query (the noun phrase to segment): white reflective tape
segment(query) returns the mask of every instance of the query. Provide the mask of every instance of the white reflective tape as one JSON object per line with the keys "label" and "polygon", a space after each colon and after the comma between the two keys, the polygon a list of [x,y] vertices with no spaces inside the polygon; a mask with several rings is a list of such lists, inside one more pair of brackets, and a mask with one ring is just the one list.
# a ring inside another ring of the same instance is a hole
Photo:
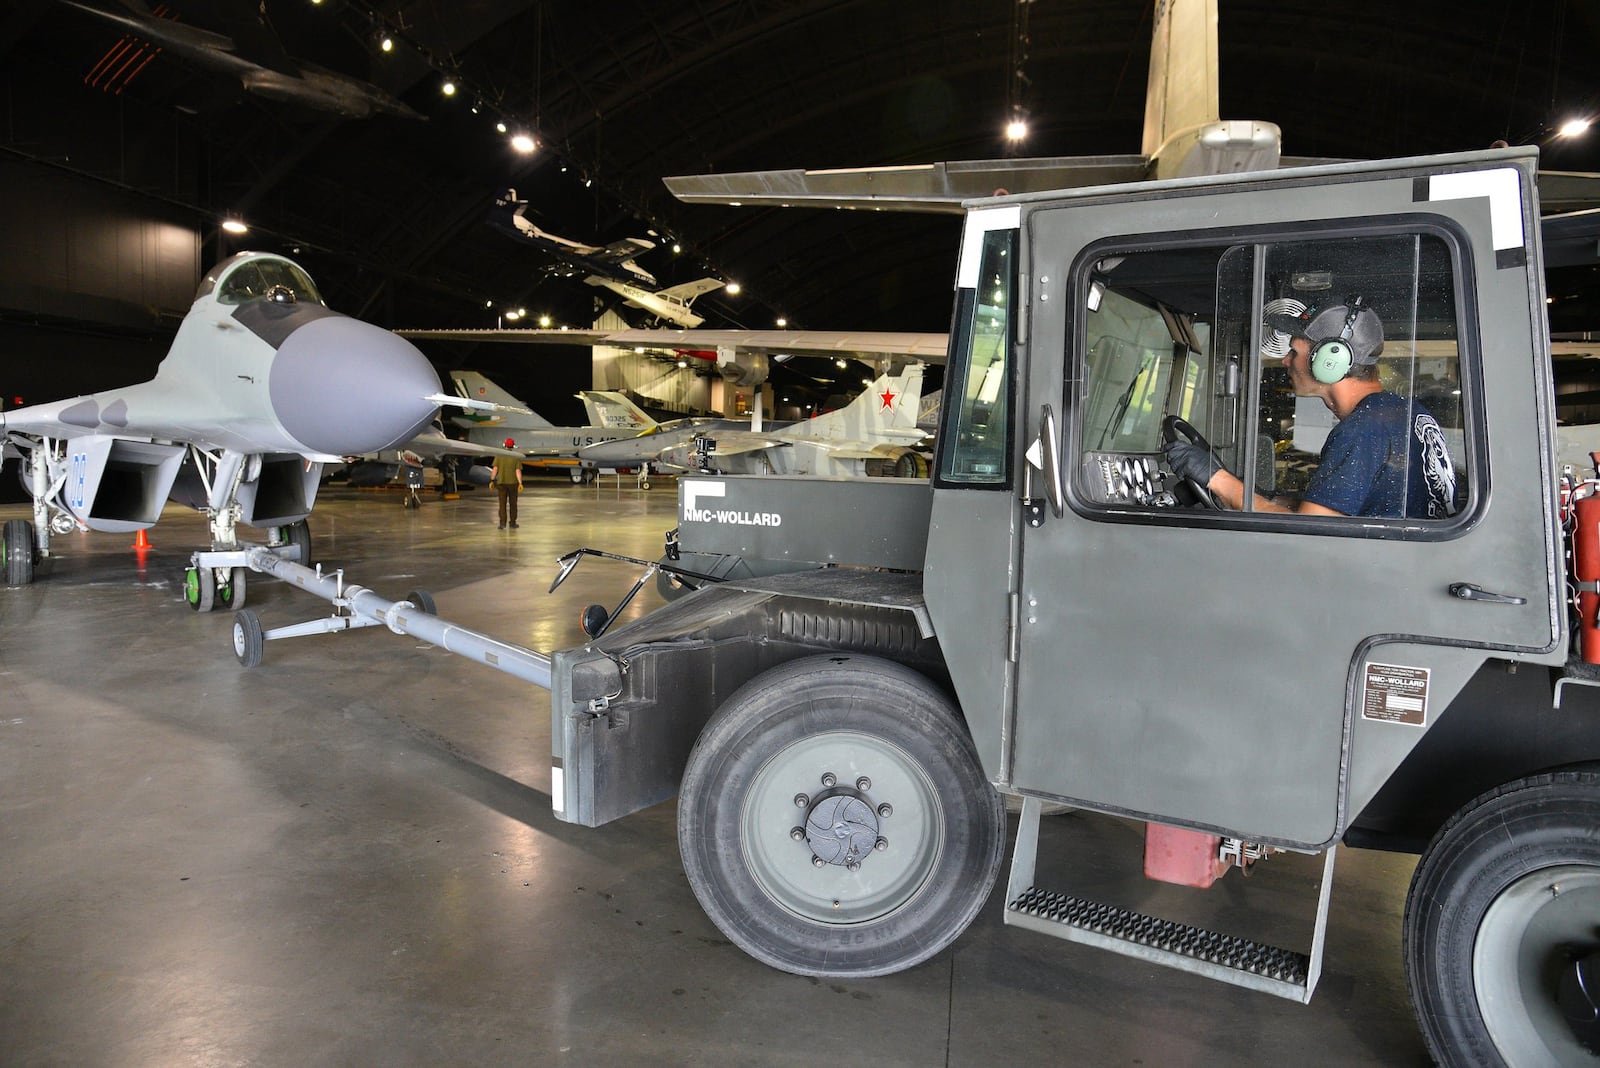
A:
{"label": "white reflective tape", "polygon": [[993,230],[1016,229],[1020,227],[1020,205],[1009,205],[1004,207],[975,209],[968,212],[966,218],[956,284],[958,288],[975,288],[981,261],[984,235]]}
{"label": "white reflective tape", "polygon": [[553,766],[551,778],[552,788],[552,806],[554,811],[558,813],[564,812],[564,769],[559,766]]}
{"label": "white reflective tape", "polygon": [[1428,184],[1430,201],[1478,198],[1487,198],[1490,202],[1490,216],[1493,246],[1496,251],[1525,247],[1522,219],[1519,172],[1511,167],[1431,176]]}

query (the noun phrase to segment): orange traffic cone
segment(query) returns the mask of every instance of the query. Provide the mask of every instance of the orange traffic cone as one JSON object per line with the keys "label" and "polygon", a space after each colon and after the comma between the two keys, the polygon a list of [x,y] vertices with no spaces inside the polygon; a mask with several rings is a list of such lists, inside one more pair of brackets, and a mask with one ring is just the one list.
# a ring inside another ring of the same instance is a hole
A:
{"label": "orange traffic cone", "polygon": [[151,548],[151,544],[147,535],[146,529],[142,528],[136,532],[136,538],[132,548],[138,550],[142,550]]}

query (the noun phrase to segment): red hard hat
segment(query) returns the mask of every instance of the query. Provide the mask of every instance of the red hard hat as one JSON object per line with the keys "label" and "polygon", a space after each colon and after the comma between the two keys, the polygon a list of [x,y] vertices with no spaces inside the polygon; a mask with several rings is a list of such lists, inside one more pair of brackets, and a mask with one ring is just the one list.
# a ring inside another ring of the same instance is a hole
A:
{"label": "red hard hat", "polygon": [[514,447],[515,443],[514,438],[506,438],[504,444],[506,448],[510,448]]}

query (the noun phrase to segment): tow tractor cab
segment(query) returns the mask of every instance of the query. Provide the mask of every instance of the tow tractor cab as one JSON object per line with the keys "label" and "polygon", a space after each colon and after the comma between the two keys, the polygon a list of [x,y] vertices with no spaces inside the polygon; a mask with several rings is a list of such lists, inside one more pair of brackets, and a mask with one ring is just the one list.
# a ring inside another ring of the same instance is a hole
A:
{"label": "tow tractor cab", "polygon": [[[595,825],[679,793],[680,846],[694,892],[730,940],[772,965],[806,975],[870,976],[917,964],[959,936],[985,900],[1003,858],[1004,793],[1023,796],[1006,921],[1302,1001],[1317,981],[1337,844],[1423,852],[1406,910],[1404,941],[1413,999],[1431,1051],[1445,1063],[1593,1063],[1600,970],[1600,706],[1572,658],[1532,151],[1502,151],[1002,198],[968,205],[936,466],[931,481],[683,479],[679,537],[687,558],[731,575],[556,660],[553,700],[557,811],[566,820]],[[1309,515],[1275,510],[1303,495],[1335,419],[1321,400],[1296,396],[1262,308],[1289,298],[1314,311],[1359,298],[1383,323],[1377,374],[1413,428],[1435,420],[1419,470],[1393,455],[1402,480],[1435,480],[1432,514]],[[1281,849],[1324,856],[1321,896],[1302,945],[1278,949],[1034,885],[1041,801],[1146,822],[1146,875],[1199,887]],[[1167,471],[1160,446],[1174,434],[1205,441],[1246,487],[1243,510],[1222,509]]]}

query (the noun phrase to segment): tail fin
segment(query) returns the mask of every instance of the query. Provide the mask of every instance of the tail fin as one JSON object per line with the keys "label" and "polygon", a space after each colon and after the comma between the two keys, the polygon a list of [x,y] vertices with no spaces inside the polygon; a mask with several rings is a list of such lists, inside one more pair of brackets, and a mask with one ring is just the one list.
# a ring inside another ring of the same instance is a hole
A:
{"label": "tail fin", "polygon": [[[471,399],[484,400],[499,404],[523,408],[530,408],[525,402],[515,397],[480,373],[473,371],[456,371],[451,373],[452,380],[460,394]],[[518,425],[533,428],[549,427],[554,425],[531,411],[529,416],[518,417]]]}
{"label": "tail fin", "polygon": [[1149,177],[1159,179],[1186,176],[1276,169],[1279,164],[1281,133],[1273,123],[1250,120],[1219,121],[1217,0],[1166,0],[1156,3],[1142,142]]}
{"label": "tail fin", "polygon": [[609,391],[590,391],[581,391],[578,395],[584,402],[591,425],[634,430],[641,433],[656,426],[656,421],[621,393]]}
{"label": "tail fin", "polygon": [[797,424],[777,435],[844,441],[886,441],[919,440],[924,433],[917,428],[924,367],[922,363],[912,363],[897,375],[883,374],[845,407]]}

